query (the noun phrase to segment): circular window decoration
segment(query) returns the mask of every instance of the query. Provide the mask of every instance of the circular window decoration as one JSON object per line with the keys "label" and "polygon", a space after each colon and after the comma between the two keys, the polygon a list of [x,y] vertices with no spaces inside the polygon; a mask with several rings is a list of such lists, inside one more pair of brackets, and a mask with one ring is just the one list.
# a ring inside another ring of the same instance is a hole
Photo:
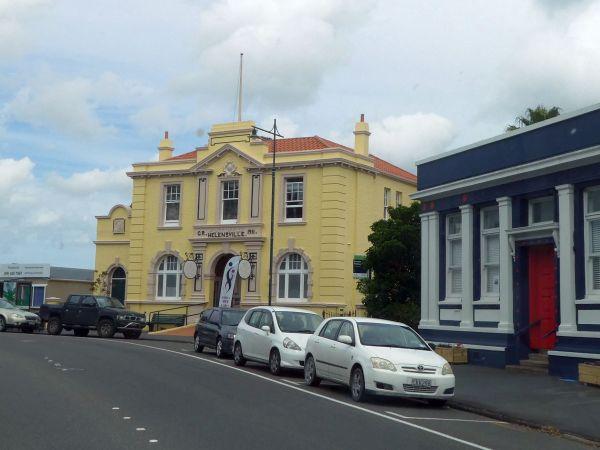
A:
{"label": "circular window decoration", "polygon": [[183,265],[183,272],[184,276],[188,279],[192,279],[196,277],[197,273],[197,265],[195,261],[191,260],[187,260]]}
{"label": "circular window decoration", "polygon": [[243,279],[247,279],[250,277],[251,273],[251,265],[249,261],[247,260],[241,260],[239,263],[238,268],[238,272],[239,276]]}

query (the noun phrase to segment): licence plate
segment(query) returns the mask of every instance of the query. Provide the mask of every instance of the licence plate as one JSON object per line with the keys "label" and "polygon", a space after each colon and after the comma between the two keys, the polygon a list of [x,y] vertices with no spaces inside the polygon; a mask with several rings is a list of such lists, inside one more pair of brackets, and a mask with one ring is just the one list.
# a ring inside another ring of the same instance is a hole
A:
{"label": "licence plate", "polygon": [[419,387],[431,387],[431,380],[429,379],[423,379],[417,378],[419,379],[412,379],[412,386]]}

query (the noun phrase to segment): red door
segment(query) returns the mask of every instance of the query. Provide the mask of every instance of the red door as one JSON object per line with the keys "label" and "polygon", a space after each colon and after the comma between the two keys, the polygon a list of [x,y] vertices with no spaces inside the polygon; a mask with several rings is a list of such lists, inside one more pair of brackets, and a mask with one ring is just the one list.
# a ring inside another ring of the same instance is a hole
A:
{"label": "red door", "polygon": [[551,349],[555,347],[556,335],[555,330],[557,326],[556,283],[556,260],[553,246],[549,245],[533,246],[529,248],[529,308],[530,324],[535,324],[530,327],[530,349]]}

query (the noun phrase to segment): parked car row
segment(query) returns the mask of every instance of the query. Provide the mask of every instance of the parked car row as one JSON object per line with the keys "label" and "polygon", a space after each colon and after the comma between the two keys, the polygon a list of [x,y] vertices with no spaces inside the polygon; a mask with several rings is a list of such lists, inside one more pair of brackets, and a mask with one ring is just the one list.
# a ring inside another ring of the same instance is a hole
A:
{"label": "parked car row", "polygon": [[423,398],[436,405],[442,405],[454,395],[455,378],[450,364],[441,356],[411,328],[401,323],[377,319],[351,317],[336,317],[325,320],[319,315],[305,310],[281,307],[257,307],[247,310],[213,308],[203,312],[197,324],[194,336],[194,350],[200,353],[204,347],[216,348],[218,358],[232,352],[235,365],[242,366],[248,361],[267,364],[272,374],[277,375],[284,369],[304,370],[305,384],[317,387],[322,379],[349,386],[352,397],[355,401],[363,401],[368,394]]}

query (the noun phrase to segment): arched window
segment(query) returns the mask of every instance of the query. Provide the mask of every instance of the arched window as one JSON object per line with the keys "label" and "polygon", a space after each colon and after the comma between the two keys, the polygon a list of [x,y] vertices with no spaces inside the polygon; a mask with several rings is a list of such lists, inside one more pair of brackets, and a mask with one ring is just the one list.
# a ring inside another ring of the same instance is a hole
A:
{"label": "arched window", "polygon": [[118,267],[113,270],[111,275],[110,292],[111,296],[118,299],[121,303],[125,304],[126,282],[126,273],[122,267]]}
{"label": "arched window", "polygon": [[278,300],[306,300],[308,289],[308,265],[301,255],[297,253],[288,253],[280,262],[278,270]]}
{"label": "arched window", "polygon": [[172,255],[168,255],[160,260],[157,272],[156,293],[156,299],[180,299],[181,293],[180,291],[181,287],[182,268],[178,258]]}

